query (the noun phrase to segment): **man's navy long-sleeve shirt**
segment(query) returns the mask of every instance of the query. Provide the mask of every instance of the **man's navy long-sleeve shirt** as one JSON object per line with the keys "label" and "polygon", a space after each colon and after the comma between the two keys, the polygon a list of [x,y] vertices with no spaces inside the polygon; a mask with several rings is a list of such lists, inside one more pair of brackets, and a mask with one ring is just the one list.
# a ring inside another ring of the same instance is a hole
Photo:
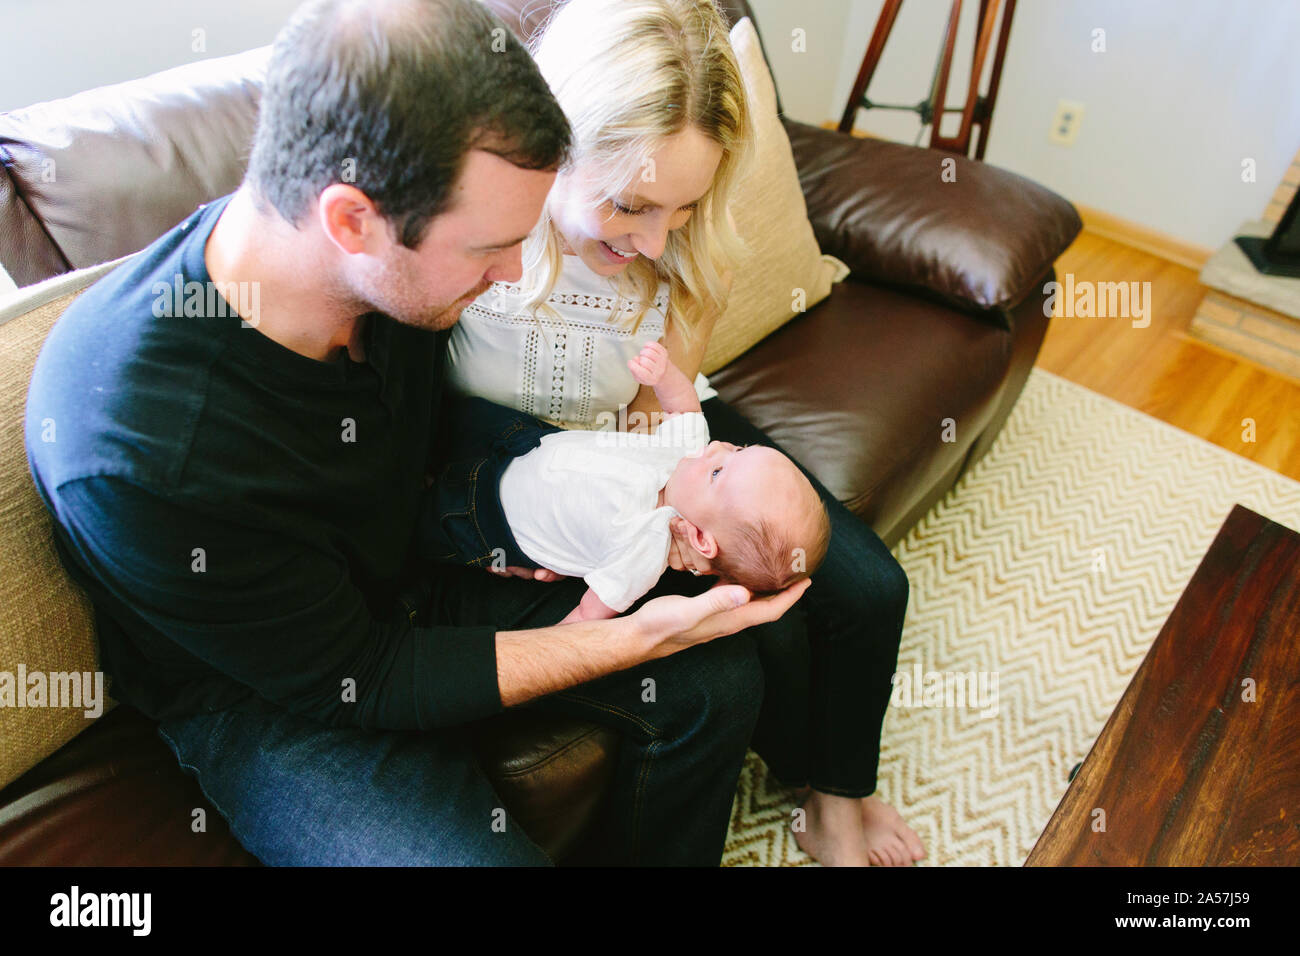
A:
{"label": "man's navy long-sleeve shirt", "polygon": [[[500,710],[493,627],[414,627],[393,599],[418,554],[415,538],[445,361],[446,335],[408,327],[376,313],[365,318],[365,361],[315,361],[278,344],[210,297],[203,248],[228,198],[207,205],[79,297],[53,327],[35,366],[26,407],[26,449],[38,490],[52,516],[60,559],[94,602],[103,668],[112,680],[112,695],[155,717],[222,709],[291,711],[331,725],[422,730],[471,720]],[[348,679],[355,682],[355,701],[347,700]]]}

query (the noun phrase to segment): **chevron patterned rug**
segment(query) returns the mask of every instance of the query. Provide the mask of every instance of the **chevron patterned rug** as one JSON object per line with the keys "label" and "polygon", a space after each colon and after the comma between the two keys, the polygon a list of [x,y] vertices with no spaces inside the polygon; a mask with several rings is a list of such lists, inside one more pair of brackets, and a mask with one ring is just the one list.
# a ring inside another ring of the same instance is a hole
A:
{"label": "chevron patterned rug", "polygon": [[[920,865],[1022,865],[1065,791],[1071,767],[1083,760],[1234,503],[1300,530],[1300,484],[1132,409],[1036,368],[994,447],[893,550],[912,583],[898,667],[901,678],[883,730],[879,791],[920,835],[929,855]],[[795,795],[768,778],[762,761],[751,752],[742,773],[723,865],[816,865],[798,849],[790,830]],[[945,707],[936,694],[941,674],[982,673],[993,696],[953,697]]]}

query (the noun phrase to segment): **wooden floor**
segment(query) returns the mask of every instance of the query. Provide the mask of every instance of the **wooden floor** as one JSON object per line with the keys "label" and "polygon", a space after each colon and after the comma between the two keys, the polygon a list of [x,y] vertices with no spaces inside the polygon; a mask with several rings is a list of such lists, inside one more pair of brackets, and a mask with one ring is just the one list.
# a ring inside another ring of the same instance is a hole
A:
{"label": "wooden floor", "polygon": [[[1040,367],[1166,422],[1293,479],[1300,480],[1300,382],[1194,339],[1187,332],[1204,290],[1195,271],[1085,230],[1056,262],[1058,282],[1071,272],[1075,282],[1150,282],[1150,325],[1136,329],[1128,318],[1084,318],[1059,315],[1053,319],[1037,362]],[[1246,418],[1254,421],[1254,442],[1248,440]]]}

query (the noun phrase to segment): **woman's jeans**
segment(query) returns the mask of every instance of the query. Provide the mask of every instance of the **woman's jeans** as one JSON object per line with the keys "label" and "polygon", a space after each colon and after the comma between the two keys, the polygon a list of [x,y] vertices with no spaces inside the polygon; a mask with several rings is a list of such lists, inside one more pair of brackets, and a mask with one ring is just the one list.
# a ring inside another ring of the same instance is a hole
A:
{"label": "woman's jeans", "polygon": [[536,448],[545,435],[563,430],[524,413],[480,398],[448,395],[444,400],[444,426],[439,433],[451,436],[422,506],[417,533],[421,552],[436,561],[500,569],[509,567],[534,568],[539,567],[519,547],[508,524],[500,500],[499,484],[510,462]]}
{"label": "woman's jeans", "polygon": [[[551,862],[510,817],[477,761],[464,728],[397,731],[331,727],[288,713],[267,715],[224,711],[162,721],[160,733],[247,850],[268,865],[545,865]],[[756,723],[763,692],[763,677],[751,630],[719,639],[533,701],[525,707],[571,715],[616,729],[622,736],[612,780],[596,824],[597,863],[717,866],[721,857],[740,770]],[[414,612],[414,623],[495,624],[504,631],[554,625],[576,606],[586,586],[577,579],[546,583],[497,576],[478,568],[442,566]],[[697,594],[711,582],[673,571],[646,599],[668,593]],[[799,642],[797,618],[766,625]]]}
{"label": "woman's jeans", "polygon": [[[790,642],[786,631],[755,629],[765,677],[766,694],[753,745],[777,778],[788,785],[805,784],[828,793],[857,797],[873,794],[877,785],[880,735],[891,692],[909,590],[907,575],[870,526],[849,511],[801,465],[828,509],[832,531],[828,554],[811,579],[810,587],[786,618],[798,612],[806,624],[807,641]],[[738,444],[778,445],[718,397],[702,402],[712,439]]]}

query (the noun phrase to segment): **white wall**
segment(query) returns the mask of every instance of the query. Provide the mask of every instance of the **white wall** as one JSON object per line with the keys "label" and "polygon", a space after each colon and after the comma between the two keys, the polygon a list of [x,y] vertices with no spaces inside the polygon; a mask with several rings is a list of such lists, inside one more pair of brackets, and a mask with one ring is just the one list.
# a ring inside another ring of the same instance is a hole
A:
{"label": "white wall", "polygon": [[[831,116],[827,107],[838,95],[840,102],[834,115],[837,121],[848,92],[840,93],[837,86],[839,67],[844,56],[845,34],[852,13],[853,0],[749,0],[763,38],[764,51],[772,65],[785,113],[792,117],[819,124]],[[803,31],[801,36],[795,37],[795,29]],[[798,52],[796,45],[807,48]]]}
{"label": "white wall", "polygon": [[[1228,239],[1241,221],[1258,217],[1300,145],[1300,3],[1291,0],[1020,0],[1012,30],[986,160],[1045,184],[1075,202],[1104,210],[1190,242],[1216,247]],[[883,0],[752,0],[788,114],[807,122],[838,121]],[[950,0],[905,0],[870,91],[872,100],[913,104],[927,95]],[[915,114],[873,110],[859,114],[858,127],[900,142],[914,142],[921,126]],[[966,0],[949,89],[949,106],[961,104],[979,4]],[[1085,109],[1077,141],[1071,148],[1049,143],[1047,133],[1059,99],[1082,101]],[[807,23],[809,54],[777,56],[769,19],[779,23],[784,39],[793,24]],[[1105,29],[1106,53],[1091,52],[1093,28]],[[1242,159],[1256,161],[1256,182],[1242,183]],[[829,97],[822,98],[831,72],[835,73]]]}
{"label": "white wall", "polygon": [[[200,59],[231,54],[269,43],[300,0],[0,0],[0,112],[107,84],[134,78]],[[203,50],[195,50],[195,30],[202,30]]]}

